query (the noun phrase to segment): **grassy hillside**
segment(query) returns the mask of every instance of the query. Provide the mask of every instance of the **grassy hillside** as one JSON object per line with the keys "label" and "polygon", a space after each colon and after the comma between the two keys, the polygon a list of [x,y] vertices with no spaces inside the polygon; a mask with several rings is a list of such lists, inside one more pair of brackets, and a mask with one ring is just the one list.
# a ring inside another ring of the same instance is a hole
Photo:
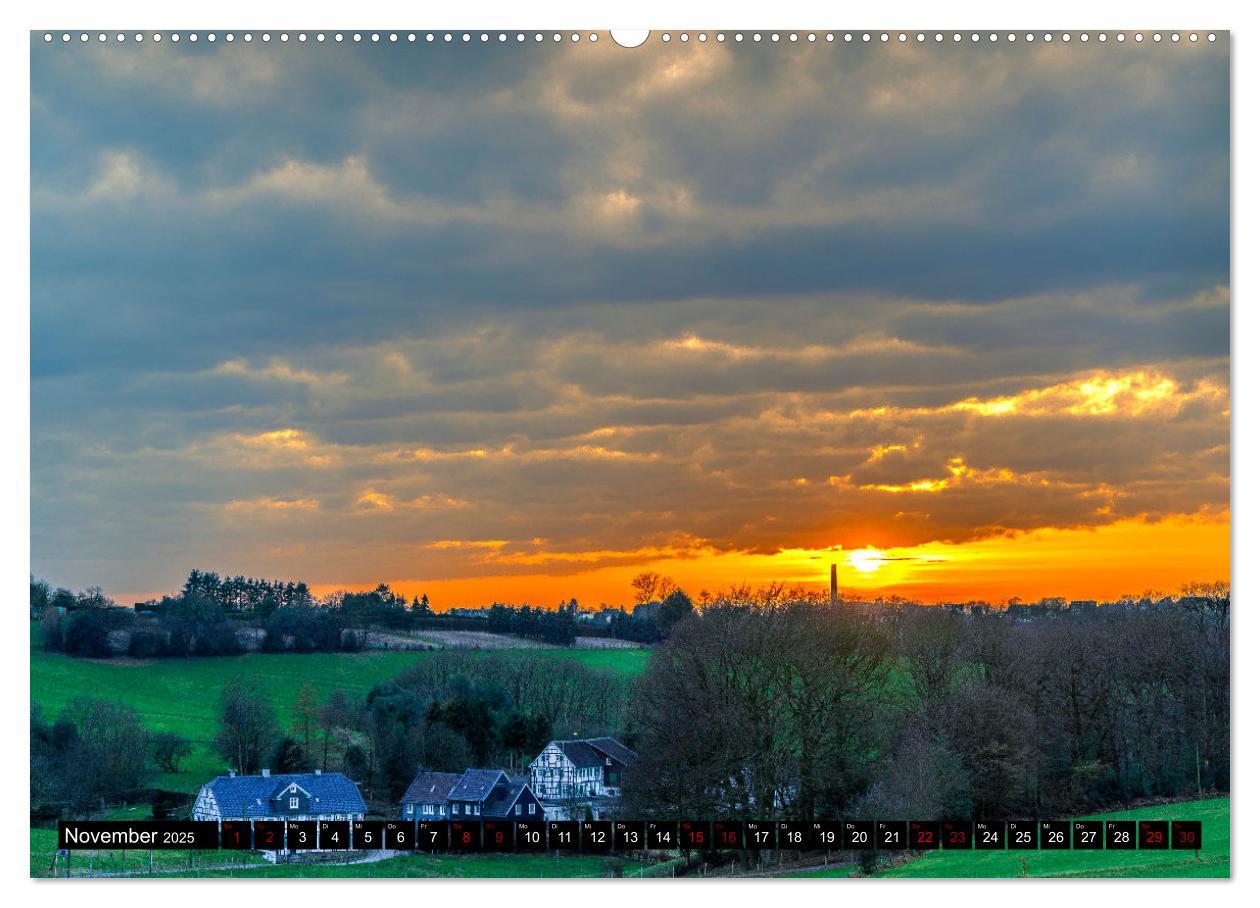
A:
{"label": "grassy hillside", "polygon": [[[433,656],[430,652],[368,652],[349,654],[251,654],[233,657],[146,660],[86,660],[46,652],[32,640],[31,653],[31,697],[51,718],[76,697],[91,696],[124,703],[136,710],[148,729],[176,732],[194,742],[195,751],[177,774],[163,774],[152,784],[174,790],[195,791],[198,785],[223,771],[223,763],[210,749],[217,726],[220,692],[237,674],[256,674],[270,692],[273,703],[284,721],[302,685],[309,682],[323,697],[336,688],[365,693],[375,685],[390,680],[413,663]],[[593,668],[632,678],[644,669],[650,656],[649,650],[539,648],[512,652],[514,656],[542,659],[571,659]],[[501,652],[483,652],[478,658],[502,658]]]}
{"label": "grassy hillside", "polygon": [[[1169,878],[1226,877],[1230,876],[1230,802],[1228,797],[1123,811],[1111,811],[1078,819],[1177,819],[1202,821],[1205,848],[1196,856],[1195,852],[1173,851],[937,851],[878,873],[880,877],[914,878],[1109,877],[1165,877]],[[852,872],[848,867],[799,875],[805,877],[847,876]]]}

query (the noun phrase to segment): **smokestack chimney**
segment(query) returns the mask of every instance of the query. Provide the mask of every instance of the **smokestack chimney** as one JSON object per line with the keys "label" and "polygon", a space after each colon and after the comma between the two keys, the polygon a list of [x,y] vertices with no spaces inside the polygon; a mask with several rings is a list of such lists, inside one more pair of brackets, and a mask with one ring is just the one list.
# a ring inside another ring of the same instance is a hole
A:
{"label": "smokestack chimney", "polygon": [[832,563],[830,570],[830,600],[833,607],[838,604],[837,564]]}

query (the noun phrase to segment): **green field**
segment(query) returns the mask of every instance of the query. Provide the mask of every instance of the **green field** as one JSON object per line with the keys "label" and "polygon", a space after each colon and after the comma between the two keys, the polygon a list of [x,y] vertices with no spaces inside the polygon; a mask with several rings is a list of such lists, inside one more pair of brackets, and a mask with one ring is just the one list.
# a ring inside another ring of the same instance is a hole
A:
{"label": "green field", "polygon": [[[308,683],[323,697],[335,689],[365,693],[374,686],[394,678],[408,666],[432,656],[432,652],[388,652],[289,654],[253,654],[231,657],[146,660],[87,660],[46,652],[35,641],[32,632],[31,659],[31,703],[41,705],[47,718],[54,718],[72,699],[88,696],[124,703],[137,711],[149,730],[176,732],[194,743],[195,751],[176,774],[159,774],[152,785],[178,791],[195,792],[200,784],[224,771],[224,762],[213,753],[211,743],[218,725],[219,696],[224,686],[239,674],[256,674],[270,693],[283,722],[303,685]],[[647,649],[538,649],[478,652],[478,658],[493,659],[508,652],[540,659],[571,659],[589,667],[629,677],[642,673],[651,655]]]}
{"label": "green field", "polygon": [[[197,872],[198,877],[279,878],[587,878],[637,875],[641,865],[614,857],[601,857],[586,855],[548,855],[507,854],[497,855],[410,855],[362,864],[277,865],[253,869],[229,869]],[[193,874],[179,873],[172,876],[188,876]]]}
{"label": "green field", "polygon": [[[881,877],[906,878],[983,878],[1158,877],[1173,878],[1230,877],[1230,802],[1227,797],[1085,816],[1076,819],[1176,819],[1201,821],[1205,848],[1202,852],[1151,851],[937,851],[877,873]],[[841,869],[803,873],[801,877],[831,877],[852,875],[852,868]]]}

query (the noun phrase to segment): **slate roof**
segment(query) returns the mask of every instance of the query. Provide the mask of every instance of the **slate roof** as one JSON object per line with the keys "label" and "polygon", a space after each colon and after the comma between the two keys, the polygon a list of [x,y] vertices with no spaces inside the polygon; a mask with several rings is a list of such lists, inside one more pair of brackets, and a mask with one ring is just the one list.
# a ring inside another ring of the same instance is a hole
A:
{"label": "slate roof", "polygon": [[309,813],[313,815],[366,813],[366,806],[356,784],[339,772],[260,776],[256,775],[219,776],[205,785],[212,791],[221,816],[227,818],[254,818],[272,816],[270,800],[291,783],[295,783],[310,795]]}
{"label": "slate roof", "polygon": [[455,773],[433,772],[421,770],[417,774],[400,800],[401,803],[441,804],[447,801],[451,791],[460,780],[461,776]]}
{"label": "slate roof", "polygon": [[587,741],[581,740],[555,741],[558,747],[576,768],[586,768],[604,765],[605,758],[603,754],[590,745]]}
{"label": "slate roof", "polygon": [[448,799],[454,801],[465,801],[480,802],[489,797],[497,783],[507,779],[507,775],[500,770],[478,769],[467,769],[448,795]]}
{"label": "slate roof", "polygon": [[625,766],[629,766],[637,760],[637,753],[626,747],[611,737],[600,737],[591,739],[585,739],[588,744]]}
{"label": "slate roof", "polygon": [[528,777],[523,776],[510,779],[506,786],[496,789],[495,795],[482,805],[481,816],[495,818],[509,816],[511,809],[521,794],[528,786]]}

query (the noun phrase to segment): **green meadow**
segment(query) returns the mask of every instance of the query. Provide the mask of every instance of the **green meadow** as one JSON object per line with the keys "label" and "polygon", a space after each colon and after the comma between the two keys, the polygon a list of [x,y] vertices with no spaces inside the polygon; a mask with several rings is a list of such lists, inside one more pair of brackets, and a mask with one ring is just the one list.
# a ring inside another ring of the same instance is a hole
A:
{"label": "green meadow", "polygon": [[[1150,877],[1173,878],[1230,877],[1230,802],[1228,797],[1082,816],[1075,819],[1172,819],[1201,821],[1205,847],[1201,852],[1167,851],[937,851],[876,873],[881,878],[992,878]],[[853,875],[852,868],[843,867],[832,870],[802,873],[800,877],[832,877]]]}
{"label": "green meadow", "polygon": [[[152,731],[173,731],[192,741],[195,749],[177,774],[161,774],[152,781],[155,786],[178,791],[195,792],[200,784],[224,771],[223,761],[213,753],[212,742],[218,726],[219,697],[223,688],[238,674],[255,674],[267,689],[282,721],[287,724],[289,711],[304,684],[309,684],[322,698],[337,688],[362,694],[419,661],[433,656],[433,651],[374,651],[358,653],[268,654],[254,653],[243,656],[144,660],[87,660],[46,652],[36,643],[33,625],[31,652],[31,703],[41,706],[46,716],[54,718],[68,703],[79,697],[95,697],[126,704],[139,713],[142,722]],[[477,651],[478,658],[494,659],[507,653],[545,660],[572,660],[592,668],[628,678],[638,675],[647,665],[651,652],[641,649],[589,649],[539,648],[507,651]]]}
{"label": "green meadow", "polygon": [[366,863],[283,864],[257,868],[230,868],[193,872],[178,872],[174,876],[258,878],[552,878],[584,878],[636,875],[641,865],[615,857],[583,855],[542,855],[520,854],[486,855],[437,855],[415,854]]}

